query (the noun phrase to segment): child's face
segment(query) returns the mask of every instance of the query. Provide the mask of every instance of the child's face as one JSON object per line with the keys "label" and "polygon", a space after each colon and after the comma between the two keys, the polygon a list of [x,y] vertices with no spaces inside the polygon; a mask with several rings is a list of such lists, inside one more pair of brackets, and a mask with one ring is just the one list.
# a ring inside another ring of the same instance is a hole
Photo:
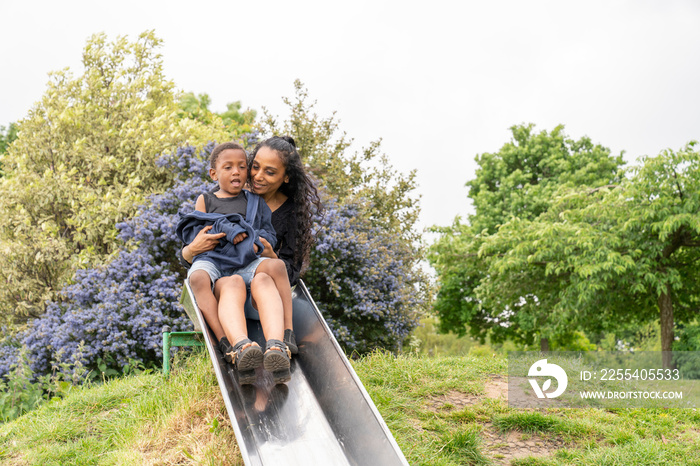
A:
{"label": "child's face", "polygon": [[215,169],[210,169],[210,175],[213,180],[218,182],[222,194],[227,194],[231,196],[237,196],[243,188],[247,178],[247,161],[245,153],[241,150],[237,149],[227,149],[220,153],[217,160]]}
{"label": "child's face", "polygon": [[277,152],[267,147],[261,147],[257,152],[251,166],[251,187],[253,192],[261,196],[268,194],[275,193],[281,186],[285,182],[289,181],[283,161]]}

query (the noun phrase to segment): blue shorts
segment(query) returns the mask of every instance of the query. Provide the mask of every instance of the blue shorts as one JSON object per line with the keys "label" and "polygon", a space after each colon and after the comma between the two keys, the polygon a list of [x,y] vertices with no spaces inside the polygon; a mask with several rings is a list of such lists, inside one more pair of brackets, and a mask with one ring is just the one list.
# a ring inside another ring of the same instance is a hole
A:
{"label": "blue shorts", "polygon": [[247,289],[247,296],[244,309],[246,317],[250,319],[259,320],[259,313],[253,306],[250,291],[250,285],[258,267],[266,257],[261,257],[248,264],[248,265],[225,274],[213,262],[206,260],[199,260],[194,262],[190,268],[187,275],[188,280],[196,270],[203,270],[208,273],[211,281],[212,291],[213,293],[216,281],[224,276],[238,275],[242,277]]}

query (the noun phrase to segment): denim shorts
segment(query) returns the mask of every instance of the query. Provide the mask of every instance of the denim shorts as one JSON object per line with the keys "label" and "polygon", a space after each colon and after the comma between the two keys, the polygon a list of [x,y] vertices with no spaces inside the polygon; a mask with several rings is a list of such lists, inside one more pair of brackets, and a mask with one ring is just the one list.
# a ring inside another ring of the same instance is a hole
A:
{"label": "denim shorts", "polygon": [[188,272],[187,276],[188,280],[194,272],[198,270],[203,270],[208,273],[212,284],[212,290],[216,281],[224,276],[239,275],[243,278],[247,288],[249,288],[253,277],[258,267],[262,261],[268,259],[265,257],[260,257],[242,268],[236,269],[225,273],[211,261],[205,259],[196,261],[193,263]]}
{"label": "denim shorts", "polygon": [[211,283],[212,291],[213,293],[215,282],[223,276],[221,271],[214,263],[207,260],[199,260],[193,262],[192,266],[188,270],[187,276],[188,280],[194,272],[199,270],[203,270],[208,273]]}
{"label": "denim shorts", "polygon": [[249,290],[253,278],[258,267],[262,262],[268,258],[264,257],[260,257],[252,262],[246,266],[241,268],[234,271],[230,275],[238,275],[242,277],[245,283],[248,290]]}

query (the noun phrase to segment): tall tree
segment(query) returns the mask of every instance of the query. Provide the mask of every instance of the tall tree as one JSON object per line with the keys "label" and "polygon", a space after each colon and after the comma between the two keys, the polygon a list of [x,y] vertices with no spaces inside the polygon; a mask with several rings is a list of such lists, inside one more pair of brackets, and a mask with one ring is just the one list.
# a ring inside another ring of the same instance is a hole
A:
{"label": "tall tree", "polygon": [[[500,227],[513,219],[520,221],[531,220],[548,211],[558,190],[583,186],[597,187],[617,182],[619,168],[623,162],[622,155],[612,157],[609,149],[592,143],[586,136],[577,141],[567,137],[562,126],[557,126],[550,132],[534,133],[534,125],[512,126],[512,139],[497,152],[478,155],[476,159],[478,167],[475,178],[467,183],[475,211],[466,224],[457,218],[452,226],[435,229],[441,236],[430,248],[429,260],[437,272],[440,286],[435,306],[440,319],[440,329],[465,334],[467,325],[472,334],[482,339],[489,333],[496,341],[509,337],[531,344],[538,335],[545,346],[550,333],[546,326],[548,312],[531,292],[525,293],[508,303],[500,302],[489,305],[478,297],[477,290],[484,282],[494,279],[487,271],[487,265],[480,253],[484,241],[498,232]],[[537,313],[518,312],[524,307],[532,307],[542,311]]]}
{"label": "tall tree", "polygon": [[[662,351],[669,352],[672,348],[675,322],[687,322],[697,314],[700,296],[700,155],[694,142],[677,152],[668,150],[655,157],[647,157],[614,187],[597,190],[577,190],[562,194],[550,211],[531,221],[511,220],[485,242],[479,252],[487,264],[491,280],[483,282],[476,295],[488,302],[512,301],[526,292],[534,295],[552,311],[560,325],[574,325],[588,330],[632,321],[643,322],[660,321]],[[670,353],[664,353],[664,366],[671,367]],[[522,281],[523,275],[540,279]]]}
{"label": "tall tree", "polygon": [[209,95],[205,93],[201,93],[197,95],[191,92],[181,94],[178,102],[181,118],[189,118],[210,125],[215,125],[223,128],[229,132],[230,139],[236,140],[241,138],[244,134],[253,130],[253,123],[256,116],[256,111],[249,109],[241,111],[242,105],[240,101],[231,102],[227,104],[227,111],[220,113],[213,112],[210,108],[211,103],[211,99]]}

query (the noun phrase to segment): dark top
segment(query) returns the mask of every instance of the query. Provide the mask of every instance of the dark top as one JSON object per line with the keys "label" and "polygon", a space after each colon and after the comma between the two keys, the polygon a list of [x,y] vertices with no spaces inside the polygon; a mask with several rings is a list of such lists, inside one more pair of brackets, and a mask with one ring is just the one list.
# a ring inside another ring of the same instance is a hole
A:
{"label": "dark top", "polygon": [[[302,265],[301,261],[294,261],[294,253],[296,245],[296,233],[297,223],[294,209],[295,205],[292,199],[288,198],[279,208],[272,213],[271,218],[271,222],[276,233],[277,243],[274,250],[278,257],[285,263],[291,287],[298,281],[300,274]],[[182,256],[181,249],[178,254],[181,264],[188,269],[192,266]]]}
{"label": "dark top", "polygon": [[247,200],[245,195],[242,195],[243,191],[235,197],[220,198],[212,193],[205,193],[203,194],[205,205],[205,212],[210,213],[218,213],[226,215],[231,214],[239,214],[245,216],[247,207]]}
{"label": "dark top", "polygon": [[302,265],[301,261],[294,261],[294,253],[296,245],[296,238],[297,220],[295,214],[295,205],[292,199],[288,198],[279,208],[272,213],[271,222],[276,232],[277,242],[275,252],[279,258],[285,262],[286,267],[290,283],[293,286],[299,278]]}

